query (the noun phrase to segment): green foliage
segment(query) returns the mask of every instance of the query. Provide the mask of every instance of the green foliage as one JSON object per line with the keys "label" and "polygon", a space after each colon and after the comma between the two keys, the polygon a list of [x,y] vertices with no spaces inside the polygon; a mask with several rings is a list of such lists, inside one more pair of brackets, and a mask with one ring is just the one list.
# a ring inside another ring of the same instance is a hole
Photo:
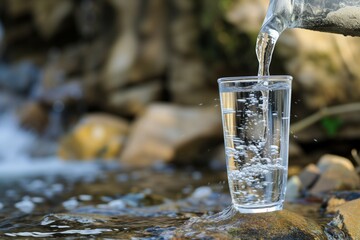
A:
{"label": "green foliage", "polygon": [[324,117],[321,121],[322,126],[324,127],[328,136],[333,137],[336,135],[339,129],[342,125],[343,123],[341,120],[341,119],[334,117]]}

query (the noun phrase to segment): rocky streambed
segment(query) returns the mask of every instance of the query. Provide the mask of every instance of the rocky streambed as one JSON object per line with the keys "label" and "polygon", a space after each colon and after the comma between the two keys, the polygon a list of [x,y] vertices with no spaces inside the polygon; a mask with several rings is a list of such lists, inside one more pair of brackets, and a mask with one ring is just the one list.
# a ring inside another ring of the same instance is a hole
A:
{"label": "rocky streambed", "polygon": [[330,193],[323,204],[319,199],[309,198],[298,199],[285,204],[285,210],[271,213],[246,215],[240,214],[229,207],[231,200],[228,192],[225,172],[191,168],[181,169],[165,165],[159,165],[151,168],[131,170],[110,164],[97,164],[98,171],[90,176],[80,176],[70,179],[64,176],[53,176],[33,177],[14,180],[2,181],[1,193],[0,232],[1,239],[47,239],[51,238],[66,239],[259,239],[359,239],[359,219],[360,193],[355,191]]}

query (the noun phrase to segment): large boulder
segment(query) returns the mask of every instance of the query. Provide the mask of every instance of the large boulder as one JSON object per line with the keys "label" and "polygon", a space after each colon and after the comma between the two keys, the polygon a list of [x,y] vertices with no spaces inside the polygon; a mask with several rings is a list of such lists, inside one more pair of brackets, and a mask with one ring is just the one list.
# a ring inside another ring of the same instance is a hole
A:
{"label": "large boulder", "polygon": [[149,166],[157,162],[165,162],[176,161],[184,163],[199,159],[206,160],[206,154],[215,142],[220,142],[222,135],[220,113],[213,108],[182,107],[169,104],[154,104],[149,106],[145,114],[137,119],[130,134],[126,147],[120,158],[121,162],[127,165],[139,167]]}
{"label": "large boulder", "polygon": [[106,114],[91,114],[82,118],[72,131],[62,138],[58,151],[59,158],[77,160],[81,159],[88,160],[100,158],[103,159],[115,159],[119,154],[122,149],[129,126],[126,120]]}
{"label": "large boulder", "polygon": [[[360,239],[360,199],[356,199],[358,200],[353,200],[345,203],[339,206],[335,209],[337,213],[333,219],[328,225],[325,230],[330,239],[354,239],[352,240]],[[337,233],[340,231],[331,231],[335,227],[341,230],[340,235]]]}

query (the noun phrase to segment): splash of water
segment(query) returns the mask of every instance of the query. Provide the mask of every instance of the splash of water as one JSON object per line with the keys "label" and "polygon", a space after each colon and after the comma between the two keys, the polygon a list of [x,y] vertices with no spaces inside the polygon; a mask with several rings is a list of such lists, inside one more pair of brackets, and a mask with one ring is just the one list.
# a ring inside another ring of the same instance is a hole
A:
{"label": "splash of water", "polygon": [[0,182],[4,181],[15,180],[21,177],[52,175],[59,175],[73,178],[90,175],[97,175],[100,167],[93,163],[71,162],[66,162],[62,161],[55,156],[55,154],[47,157],[31,157],[31,150],[35,148],[40,144],[37,137],[29,131],[26,131],[20,128],[17,118],[14,113],[5,113],[0,116]]}

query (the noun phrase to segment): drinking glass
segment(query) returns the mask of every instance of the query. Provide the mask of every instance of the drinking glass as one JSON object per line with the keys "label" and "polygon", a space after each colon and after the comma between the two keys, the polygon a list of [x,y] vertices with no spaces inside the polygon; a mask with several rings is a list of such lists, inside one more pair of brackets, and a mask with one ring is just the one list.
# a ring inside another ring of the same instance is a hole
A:
{"label": "drinking glass", "polygon": [[285,196],[288,166],[289,126],[290,122],[291,76],[250,76],[246,77],[231,77],[218,79],[220,97],[227,169],[228,179],[233,206],[242,213],[255,213],[275,211],[282,209]]}

